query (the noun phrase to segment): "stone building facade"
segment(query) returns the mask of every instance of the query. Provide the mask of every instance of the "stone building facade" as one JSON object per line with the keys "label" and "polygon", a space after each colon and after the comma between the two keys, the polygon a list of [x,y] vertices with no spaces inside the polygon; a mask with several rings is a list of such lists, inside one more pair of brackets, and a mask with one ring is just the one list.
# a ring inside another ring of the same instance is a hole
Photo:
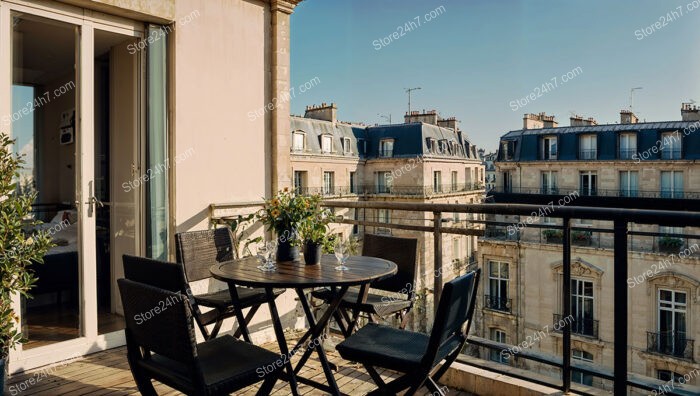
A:
{"label": "stone building facade", "polygon": [[[435,110],[424,112],[413,112],[405,116],[405,123],[369,126],[338,121],[336,104],[323,104],[319,106],[308,106],[303,117],[291,116],[291,164],[294,187],[301,193],[321,194],[327,199],[354,201],[380,201],[426,203],[468,203],[481,202],[484,195],[484,168],[475,147],[458,128],[455,118],[441,119]],[[346,237],[355,236],[359,238],[366,232],[416,238],[419,242],[418,255],[418,290],[426,292],[414,318],[414,326],[424,329],[432,314],[432,297],[434,265],[433,235],[429,233],[380,227],[338,225],[335,229]],[[476,236],[447,235],[443,236],[443,279],[449,279],[465,269],[467,264],[473,261],[477,245]],[[383,210],[343,209],[335,212],[347,218],[387,223],[432,226],[432,213]],[[447,219],[450,227],[477,227],[468,216],[455,214]]]}
{"label": "stone building facade", "polygon": [[[599,125],[591,118],[571,117],[571,127],[558,127],[551,115],[525,115],[523,129],[509,132],[501,138],[496,167],[496,185],[492,192],[496,203],[539,203],[544,210],[529,217],[501,216],[495,219],[511,226],[487,226],[485,238],[479,242],[478,262],[483,271],[483,300],[478,302],[477,332],[482,337],[512,345],[520,344],[539,335],[529,348],[554,356],[562,356],[563,335],[554,326],[563,319],[561,230],[547,229],[546,225],[561,225],[561,220],[549,216],[560,206],[588,206],[670,210],[697,210],[700,187],[700,142],[698,109],[685,103],[682,107],[682,121],[642,123],[629,111],[622,111],[619,124]],[[656,379],[694,386],[700,385],[700,349],[697,344],[700,334],[700,240],[697,227],[671,227],[631,224],[628,245],[629,278],[626,285],[629,291],[629,368],[631,372]],[[572,358],[613,370],[613,234],[597,230],[614,228],[611,222],[573,219],[571,259],[572,265]],[[550,366],[483,350],[480,356],[497,362],[529,369],[559,379],[560,371]],[[610,382],[574,371],[573,382],[611,390]]]}

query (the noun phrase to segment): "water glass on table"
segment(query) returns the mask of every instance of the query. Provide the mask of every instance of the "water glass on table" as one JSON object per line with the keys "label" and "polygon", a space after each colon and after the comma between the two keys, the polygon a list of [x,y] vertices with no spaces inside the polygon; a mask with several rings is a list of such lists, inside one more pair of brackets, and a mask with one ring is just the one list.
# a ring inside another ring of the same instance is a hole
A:
{"label": "water glass on table", "polygon": [[348,259],[350,254],[349,249],[345,242],[338,238],[334,246],[334,253],[339,265],[334,268],[340,271],[345,271],[350,270],[345,264]]}

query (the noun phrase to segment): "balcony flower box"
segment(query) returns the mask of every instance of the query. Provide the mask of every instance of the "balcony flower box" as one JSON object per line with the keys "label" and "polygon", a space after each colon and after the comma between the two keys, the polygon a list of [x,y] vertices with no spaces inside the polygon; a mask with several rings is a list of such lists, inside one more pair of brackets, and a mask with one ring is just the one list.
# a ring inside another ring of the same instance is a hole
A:
{"label": "balcony flower box", "polygon": [[562,243],[563,239],[563,230],[547,229],[542,232],[542,234],[545,238],[546,242],[551,243],[558,243],[556,244]]}
{"label": "balcony flower box", "polygon": [[679,252],[679,251],[683,245],[683,240],[679,238],[669,237],[663,237],[659,239],[658,245],[661,252],[670,253],[674,254]]}
{"label": "balcony flower box", "polygon": [[590,246],[592,241],[592,232],[588,231],[575,231],[571,233],[572,244],[580,246]]}

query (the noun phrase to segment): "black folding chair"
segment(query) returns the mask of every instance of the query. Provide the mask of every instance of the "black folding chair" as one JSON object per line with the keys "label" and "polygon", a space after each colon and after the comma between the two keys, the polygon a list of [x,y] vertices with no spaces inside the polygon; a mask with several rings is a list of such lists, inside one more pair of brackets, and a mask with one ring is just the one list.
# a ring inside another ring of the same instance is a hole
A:
{"label": "black folding chair", "polygon": [[[398,329],[378,324],[368,324],[335,347],[344,359],[361,363],[366,369],[379,388],[369,394],[396,394],[404,389],[408,389],[405,395],[413,395],[424,385],[435,395],[444,395],[437,383],[460,353],[466,342],[473,315],[477,293],[480,270],[476,270],[455,279],[445,284],[440,300],[432,330],[430,335]],[[384,382],[374,367],[381,367],[400,372],[404,374],[388,383]],[[444,359],[444,365],[436,367]]]}
{"label": "black folding chair", "polygon": [[[184,268],[182,264],[163,261],[142,257],[127,255],[123,255],[123,259],[124,275],[126,279],[163,289],[176,293],[186,294],[192,305],[196,304],[195,303],[184,273]],[[205,326],[215,322],[217,316],[217,312],[211,311],[206,313],[194,312],[194,319],[206,339],[210,339],[207,335]]]}
{"label": "black folding chair", "polygon": [[152,383],[153,379],[189,395],[226,395],[264,380],[257,395],[269,395],[281,373],[278,367],[279,355],[227,335],[197,344],[195,337],[191,308],[186,295],[125,279],[119,279],[118,283],[126,320],[127,358],[137,386],[142,395],[157,395]]}
{"label": "black folding chair", "polygon": [[[231,317],[236,317],[238,326],[234,337],[239,338],[242,334],[245,341],[251,342],[247,325],[253,317],[261,305],[267,302],[267,296],[264,289],[256,288],[236,287],[240,306],[234,306],[231,295],[231,290],[227,289],[193,296],[194,301],[193,308],[197,316],[204,318],[200,329],[208,340],[216,337],[224,320]],[[233,242],[229,228],[218,228],[208,230],[179,233],[175,235],[177,257],[177,261],[184,266],[187,282],[192,282],[211,278],[209,268],[217,263],[233,260]],[[275,298],[283,293],[285,289],[274,289]],[[210,334],[204,326],[214,323],[214,327]],[[205,313],[201,312],[200,306],[212,309]],[[245,318],[242,311],[246,308],[251,308]]]}
{"label": "black folding chair", "polygon": [[[364,234],[362,256],[382,258],[396,263],[398,268],[397,274],[389,278],[372,283],[370,287],[364,286],[358,290],[352,289],[347,291],[334,317],[343,335],[347,337],[354,331],[360,314],[365,314],[371,323],[378,323],[381,319],[395,314],[400,320],[400,329],[405,328],[415,299],[415,290],[417,258],[417,239],[369,234]],[[313,296],[329,303],[333,297],[333,291],[329,289],[322,289],[312,292]],[[371,292],[371,289],[381,290],[390,293],[384,295]]]}

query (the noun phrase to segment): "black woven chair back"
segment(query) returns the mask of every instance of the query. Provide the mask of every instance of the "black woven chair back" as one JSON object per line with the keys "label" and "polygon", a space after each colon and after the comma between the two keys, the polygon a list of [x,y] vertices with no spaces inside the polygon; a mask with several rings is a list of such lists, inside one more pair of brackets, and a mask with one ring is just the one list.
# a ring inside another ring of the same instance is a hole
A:
{"label": "black woven chair back", "polygon": [[217,262],[229,261],[233,259],[233,241],[228,227],[207,230],[179,233],[175,235],[177,261],[184,265],[188,282],[192,282],[212,277],[209,268]]}
{"label": "black woven chair back", "polygon": [[123,255],[124,274],[126,279],[174,292],[188,293],[184,270],[182,264],[168,262],[147,258],[128,255]]}
{"label": "black woven chair back", "polygon": [[118,284],[122,301],[126,323],[127,343],[133,342],[130,348],[139,347],[193,367],[196,365],[196,342],[191,311],[186,297],[182,294],[172,292],[149,285],[125,279],[118,279]]}
{"label": "black woven chair back", "polygon": [[363,243],[362,255],[384,259],[394,262],[398,268],[397,274],[389,278],[372,283],[371,287],[382,290],[407,294],[412,298],[414,293],[415,285],[417,249],[418,241],[414,238],[404,238],[389,236],[370,234],[364,234]]}
{"label": "black woven chair back", "polygon": [[434,364],[434,360],[438,350],[443,344],[450,341],[455,337],[459,337],[462,342],[466,340],[467,334],[471,325],[477,294],[478,283],[481,269],[477,269],[453,280],[445,284],[440,299],[429,341],[428,350],[425,357],[430,365]]}

